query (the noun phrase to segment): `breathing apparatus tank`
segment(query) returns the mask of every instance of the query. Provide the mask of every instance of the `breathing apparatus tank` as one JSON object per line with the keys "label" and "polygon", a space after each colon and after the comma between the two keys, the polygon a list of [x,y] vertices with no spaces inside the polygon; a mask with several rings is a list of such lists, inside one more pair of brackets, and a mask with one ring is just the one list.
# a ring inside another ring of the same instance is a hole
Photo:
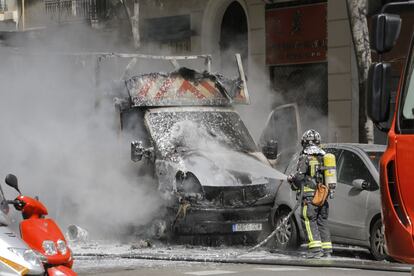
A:
{"label": "breathing apparatus tank", "polygon": [[324,176],[325,185],[330,188],[329,189],[330,193],[330,198],[333,198],[334,196],[337,181],[336,172],[336,162],[335,155],[334,155],[330,153],[326,153],[323,158]]}

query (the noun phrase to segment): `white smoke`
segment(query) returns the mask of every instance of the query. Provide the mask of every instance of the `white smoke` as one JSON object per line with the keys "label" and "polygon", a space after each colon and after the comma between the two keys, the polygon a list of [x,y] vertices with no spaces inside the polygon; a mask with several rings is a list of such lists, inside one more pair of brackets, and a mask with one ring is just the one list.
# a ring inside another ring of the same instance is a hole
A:
{"label": "white smoke", "polygon": [[[10,48],[0,48],[0,83],[0,127],[3,131],[0,137],[0,177],[5,177],[8,172],[18,175],[20,189],[25,195],[32,196],[38,195],[48,208],[51,216],[61,223],[63,229],[70,224],[78,224],[94,234],[104,235],[122,233],[129,225],[142,225],[149,222],[159,211],[161,203],[158,197],[157,186],[150,176],[139,176],[139,167],[130,160],[130,142],[135,137],[119,134],[119,115],[112,104],[112,98],[107,96],[104,90],[96,90],[94,83],[94,58],[73,55],[65,56],[47,53],[45,44],[35,44],[32,49],[28,44],[23,54],[12,54]],[[14,197],[16,193],[2,184],[9,198]],[[108,81],[115,76],[102,73],[101,78]],[[70,32],[62,36],[74,34]],[[50,52],[57,52],[55,48]]]}

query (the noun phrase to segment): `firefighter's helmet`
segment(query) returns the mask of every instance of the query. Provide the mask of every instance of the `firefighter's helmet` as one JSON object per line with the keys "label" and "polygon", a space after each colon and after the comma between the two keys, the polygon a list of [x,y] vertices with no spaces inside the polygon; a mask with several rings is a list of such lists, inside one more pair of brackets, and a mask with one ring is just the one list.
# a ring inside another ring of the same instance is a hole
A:
{"label": "firefighter's helmet", "polygon": [[310,130],[305,131],[303,135],[302,136],[301,143],[303,148],[304,147],[305,148],[312,145],[319,146],[321,141],[321,137],[319,133],[315,130],[314,129],[310,129]]}

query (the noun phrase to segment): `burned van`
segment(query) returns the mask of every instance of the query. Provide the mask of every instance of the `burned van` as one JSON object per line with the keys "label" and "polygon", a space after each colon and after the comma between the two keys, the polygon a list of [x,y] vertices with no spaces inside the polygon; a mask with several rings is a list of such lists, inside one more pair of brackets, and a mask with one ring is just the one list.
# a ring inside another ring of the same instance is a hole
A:
{"label": "burned van", "polygon": [[270,158],[276,158],[277,152],[276,146],[270,143],[264,148],[264,154],[258,148],[237,112],[231,107],[235,103],[248,103],[248,93],[243,79],[229,80],[219,75],[206,72],[197,72],[187,68],[182,68],[170,73],[154,73],[135,76],[125,81],[127,97],[118,101],[123,129],[133,129],[136,140],[131,142],[131,157],[133,161],[148,162],[152,165],[154,176],[157,180],[159,191],[166,204],[168,211],[165,218],[166,231],[182,236],[210,237],[215,236],[240,236],[244,239],[248,236],[255,236],[267,227],[270,209],[273,205],[277,180],[284,177],[273,169],[265,155]]}

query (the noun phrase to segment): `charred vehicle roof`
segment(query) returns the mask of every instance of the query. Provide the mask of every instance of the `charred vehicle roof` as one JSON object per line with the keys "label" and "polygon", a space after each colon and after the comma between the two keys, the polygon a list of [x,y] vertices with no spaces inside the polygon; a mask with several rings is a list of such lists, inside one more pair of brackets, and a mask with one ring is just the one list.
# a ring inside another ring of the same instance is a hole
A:
{"label": "charred vehicle roof", "polygon": [[125,81],[125,85],[128,93],[128,102],[123,104],[123,108],[144,107],[188,106],[229,106],[233,103],[242,103],[249,104],[247,90],[240,79],[233,80],[227,79],[218,74],[212,74],[206,71],[201,73],[184,67],[170,73],[152,73],[135,76]]}

